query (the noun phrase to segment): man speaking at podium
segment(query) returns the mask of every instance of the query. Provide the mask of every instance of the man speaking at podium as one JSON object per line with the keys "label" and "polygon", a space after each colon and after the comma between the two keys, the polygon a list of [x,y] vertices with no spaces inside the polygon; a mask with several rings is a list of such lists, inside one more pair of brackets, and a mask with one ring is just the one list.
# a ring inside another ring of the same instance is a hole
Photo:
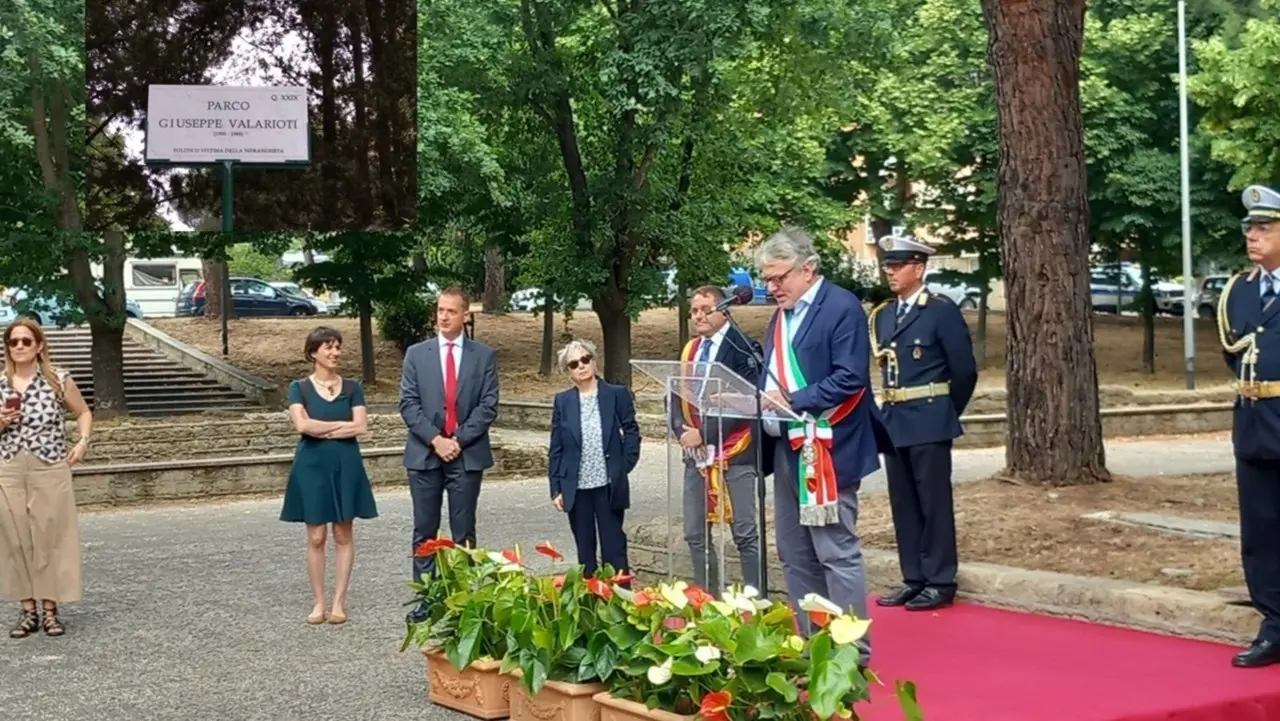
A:
{"label": "man speaking at podium", "polygon": [[[773,417],[764,423],[765,432],[779,437],[773,461],[776,540],[790,599],[807,631],[807,615],[799,612],[799,601],[812,592],[867,619],[866,587],[860,539],[856,532],[860,480],[879,469],[879,450],[891,450],[869,387],[870,348],[866,313],[857,297],[820,275],[820,261],[812,240],[802,231],[786,227],[768,239],[757,252],[756,260],[761,279],[776,298],[778,308],[766,332],[764,348],[768,371],[763,382],[766,404],[804,415],[804,423]],[[858,641],[864,665],[869,661],[869,636]]]}
{"label": "man speaking at podium", "polygon": [[[697,409],[701,406],[714,416],[714,404],[705,407],[694,398],[673,398],[672,429],[684,450],[683,504],[682,509],[684,536],[691,553],[695,583],[717,592],[722,589],[717,554],[707,537],[708,523],[728,525],[740,556],[743,584],[758,584],[760,556],[755,504],[756,484],[753,421],[737,417],[702,418]],[[692,292],[691,318],[696,336],[687,343],[681,354],[685,377],[714,375],[712,363],[718,362],[754,386],[761,374],[753,356],[761,351],[758,343],[742,334],[717,307],[727,296],[718,286],[703,286]],[[707,396],[731,390],[707,386],[701,394],[698,388],[682,394]]]}

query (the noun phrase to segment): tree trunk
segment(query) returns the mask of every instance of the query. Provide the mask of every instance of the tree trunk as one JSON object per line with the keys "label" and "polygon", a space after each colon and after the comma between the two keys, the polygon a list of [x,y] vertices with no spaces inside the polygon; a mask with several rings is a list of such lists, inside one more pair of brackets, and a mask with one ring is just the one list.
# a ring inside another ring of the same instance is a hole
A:
{"label": "tree trunk", "polygon": [[543,326],[539,374],[545,377],[551,376],[554,370],[553,365],[555,322],[555,312],[553,296],[550,289],[543,289],[544,302],[542,311],[543,319]]}
{"label": "tree trunk", "polygon": [[376,373],[372,313],[372,303],[366,299],[359,302],[359,318],[361,357],[364,386],[368,389],[373,389],[376,384]]}
{"label": "tree trunk", "polygon": [[496,242],[491,241],[485,249],[485,267],[484,290],[482,298],[482,310],[487,313],[500,313],[503,309],[503,297],[505,289],[505,278],[504,257],[501,249]]}
{"label": "tree trunk", "polygon": [[688,291],[683,283],[680,283],[677,291],[678,335],[679,347],[683,348],[690,338],[690,329],[689,324],[691,312],[690,303],[688,296]]}
{"label": "tree trunk", "polygon": [[358,3],[353,3],[348,9],[347,20],[355,81],[352,94],[355,121],[352,130],[351,142],[355,149],[356,168],[354,194],[357,199],[357,216],[360,228],[367,228],[374,224],[375,210],[370,171],[368,140],[367,103],[368,92],[365,75],[365,66],[363,7]]}
{"label": "tree trunk", "polygon": [[974,352],[976,365],[980,370],[987,368],[988,350],[987,346],[988,336],[989,304],[989,284],[979,296],[977,314],[977,325],[974,344]]}
{"label": "tree trunk", "polygon": [[1079,92],[1079,65],[1086,0],[981,0],[989,35],[989,55],[995,77],[999,146],[997,226],[1000,234],[1007,291],[1007,426],[1006,475],[1031,483],[1070,485],[1108,481],[1100,417],[1089,286],[1089,248],[1087,186]]}
{"label": "tree trunk", "polygon": [[593,305],[602,328],[604,380],[631,388],[631,319],[625,310],[625,299],[618,303],[616,298],[610,298],[603,301],[595,301]]}
{"label": "tree trunk", "polygon": [[[205,297],[204,316],[208,318],[220,318],[222,311],[222,280],[226,261],[206,258],[202,260],[202,271],[205,284]],[[227,318],[232,320],[236,317],[233,303],[227,310]]]}
{"label": "tree trunk", "polygon": [[83,249],[73,251],[68,258],[67,266],[77,300],[85,312],[91,335],[93,410],[95,418],[108,419],[127,413],[123,382],[123,326],[125,322],[125,307],[123,270],[126,254],[124,234],[119,231],[108,231],[104,235],[102,293],[98,292],[97,281],[93,275],[88,252]]}
{"label": "tree trunk", "polygon": [[336,78],[337,70],[335,55],[338,41],[338,21],[335,7],[330,5],[317,4],[319,29],[316,40],[321,83],[322,147],[320,157],[322,208],[321,212],[323,229],[329,231],[338,230],[338,189],[341,158],[341,152],[338,146],[338,119]]}

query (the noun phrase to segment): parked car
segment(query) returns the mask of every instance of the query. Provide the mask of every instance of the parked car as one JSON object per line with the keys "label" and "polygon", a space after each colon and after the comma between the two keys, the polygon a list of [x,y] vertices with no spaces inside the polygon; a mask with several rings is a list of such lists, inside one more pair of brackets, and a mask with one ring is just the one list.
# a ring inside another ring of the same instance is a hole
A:
{"label": "parked car", "polygon": [[[27,288],[19,288],[6,289],[0,307],[0,326],[7,326],[20,316],[25,315],[34,319],[42,325],[53,326],[59,325],[68,311],[79,310],[78,305],[75,301],[49,295],[31,296]],[[126,297],[125,304],[126,317],[142,319],[144,314],[138,303]]]}
{"label": "parked car", "polygon": [[[1095,312],[1118,313],[1138,309],[1134,307],[1143,284],[1141,267],[1126,262],[1118,264],[1092,267],[1090,282],[1092,306]],[[1152,287],[1157,313],[1182,315],[1184,290],[1181,284],[1159,279],[1153,282]]]}
{"label": "parked car", "polygon": [[326,315],[329,313],[329,308],[326,302],[318,298],[306,289],[293,282],[283,281],[273,281],[268,284],[280,291],[289,295],[307,300],[316,308],[317,314]]}
{"label": "parked car", "polygon": [[1201,318],[1215,318],[1219,297],[1231,275],[1227,274],[1213,274],[1202,279],[1196,299],[1197,315]]}
{"label": "parked car", "polygon": [[[316,315],[318,311],[316,305],[306,298],[294,296],[277,289],[261,279],[234,276],[229,279],[233,307],[237,317],[292,316],[307,316]],[[206,282],[202,280],[187,284],[180,293],[176,302],[175,315],[188,317],[204,315],[206,299]]]}
{"label": "parked car", "polygon": [[931,292],[947,297],[963,310],[977,310],[981,296],[981,289],[965,284],[948,284],[936,279],[935,271],[929,271],[925,277],[925,284]]}

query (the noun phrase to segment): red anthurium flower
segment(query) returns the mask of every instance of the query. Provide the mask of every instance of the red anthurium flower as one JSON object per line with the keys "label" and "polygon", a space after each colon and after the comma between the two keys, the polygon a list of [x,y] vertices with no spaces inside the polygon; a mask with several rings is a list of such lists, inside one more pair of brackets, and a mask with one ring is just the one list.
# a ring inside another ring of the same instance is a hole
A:
{"label": "red anthurium flower", "polygon": [[523,563],[523,559],[518,545],[511,549],[505,549],[501,554],[504,559],[511,563],[519,565]]}
{"label": "red anthurium flower", "polygon": [[554,586],[558,589],[562,589],[565,583],[566,579],[565,574],[557,574],[553,579]]}
{"label": "red anthurium flower", "polygon": [[686,597],[695,610],[701,610],[707,603],[715,600],[713,596],[705,590],[696,586],[689,586],[683,591]]}
{"label": "red anthurium flower", "polygon": [[455,548],[456,544],[452,540],[438,537],[426,540],[419,544],[415,551],[414,555],[418,557],[429,557],[443,549]]}
{"label": "red anthurium flower", "polygon": [[727,691],[708,692],[703,698],[700,707],[699,715],[703,721],[730,721],[727,711],[732,699],[732,694]]}
{"label": "red anthurium flower", "polygon": [[597,578],[591,578],[586,580],[586,585],[589,591],[601,598],[607,600],[613,596],[614,592],[612,586],[605,581]]}
{"label": "red anthurium flower", "polygon": [[821,628],[825,628],[832,619],[832,615],[826,612],[810,610],[807,613],[809,620],[815,625]]}
{"label": "red anthurium flower", "polygon": [[669,616],[663,620],[663,626],[670,630],[681,630],[687,626],[687,621],[683,617],[677,616]]}
{"label": "red anthurium flower", "polygon": [[636,575],[620,571],[608,580],[610,583],[616,585],[624,585],[628,584],[635,579]]}
{"label": "red anthurium flower", "polygon": [[654,601],[654,597],[650,595],[647,591],[642,590],[635,593],[632,600],[633,604],[638,607],[643,607],[648,605]]}
{"label": "red anthurium flower", "polygon": [[553,547],[550,542],[546,542],[535,546],[535,551],[556,561],[560,561],[564,559],[563,554]]}

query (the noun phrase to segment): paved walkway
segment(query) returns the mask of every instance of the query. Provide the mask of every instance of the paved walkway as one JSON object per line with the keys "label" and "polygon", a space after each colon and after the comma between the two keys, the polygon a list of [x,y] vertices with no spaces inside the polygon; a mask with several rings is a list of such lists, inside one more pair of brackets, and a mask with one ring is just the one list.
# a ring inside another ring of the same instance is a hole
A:
{"label": "paved walkway", "polygon": [[[317,721],[455,721],[459,717],[426,704],[423,659],[413,652],[397,653],[409,570],[410,505],[404,488],[378,494],[381,518],[357,525],[357,565],[346,626],[307,627],[303,619],[310,609],[305,571],[302,528],[277,522],[279,499],[85,513],[81,520],[85,570],[85,601],[63,609],[69,635],[57,640],[39,636],[17,641],[0,636],[0,718],[4,721]],[[551,541],[563,549],[572,548],[566,522],[549,507],[545,480],[489,484],[481,498],[480,541],[490,547]],[[1219,472],[1232,469],[1228,442],[1167,440],[1117,444],[1108,448],[1111,470],[1127,474]],[[629,520],[642,520],[666,514],[663,447],[647,446],[634,486],[634,510]],[[997,471],[1003,464],[1002,449],[957,452],[956,478],[968,481]],[[17,617],[11,604],[0,611],[4,631]],[[884,488],[882,479],[871,479],[867,491]]]}

